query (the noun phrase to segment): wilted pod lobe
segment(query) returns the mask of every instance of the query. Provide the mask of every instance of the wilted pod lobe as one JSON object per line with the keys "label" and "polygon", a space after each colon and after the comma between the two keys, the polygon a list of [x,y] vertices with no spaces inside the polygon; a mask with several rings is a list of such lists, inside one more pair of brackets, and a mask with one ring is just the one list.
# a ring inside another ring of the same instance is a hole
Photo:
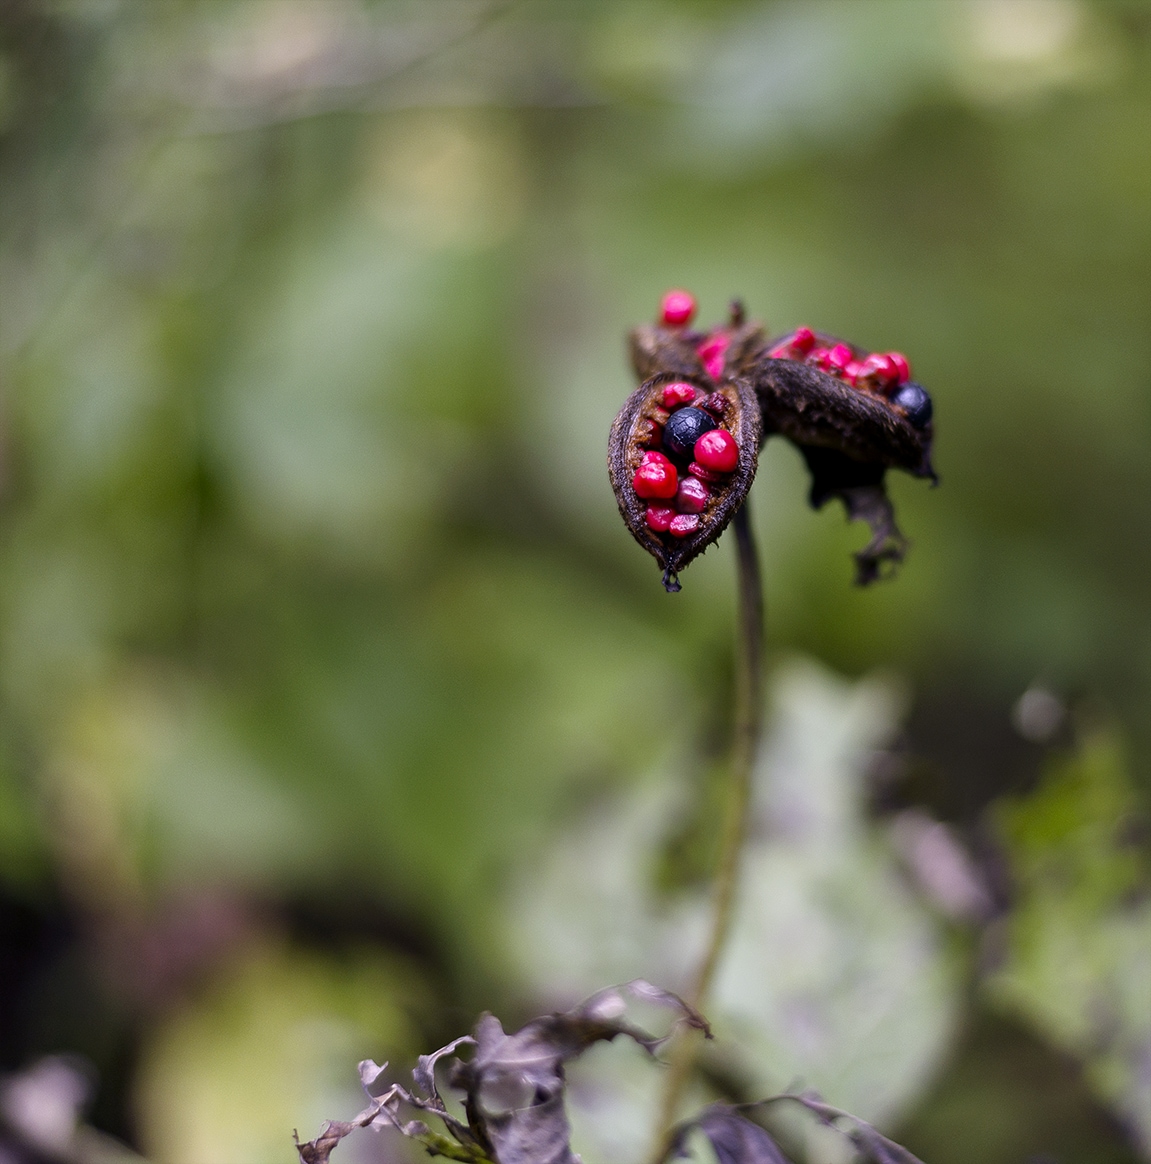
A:
{"label": "wilted pod lobe", "polygon": [[815,340],[815,347],[805,356],[795,349],[793,335],[774,342],[769,352],[759,357],[750,373],[755,385],[767,434],[779,433],[798,445],[834,450],[861,464],[898,468],[920,477],[935,478],[930,456],[933,433],[930,400],[924,389],[896,371],[888,378],[869,370],[869,365],[900,353],[872,354],[838,339],[800,329]]}
{"label": "wilted pod lobe", "polygon": [[[674,343],[651,357],[665,365],[629,396],[611,428],[608,461],[611,481],[623,519],[638,542],[654,556],[664,572],[663,583],[668,592],[679,591],[678,572],[718,538],[747,496],[755,474],[761,431],[759,408],[751,382],[741,377],[715,381],[698,365],[691,367],[691,349]],[[633,336],[633,360],[637,344]]]}
{"label": "wilted pod lobe", "polygon": [[866,521],[872,528],[871,542],[855,555],[858,583],[865,585],[879,578],[884,568],[902,560],[908,544],[898,528],[883,482],[887,468],[899,468],[915,476],[937,480],[931,461],[932,404],[923,386],[911,381],[908,363],[900,353],[871,353],[838,339],[802,328],[778,340],[756,362],[749,374],[754,383],[766,435],[777,433],[792,441],[802,452],[812,476],[810,503],[817,509],[834,496],[842,500],[850,518]]}

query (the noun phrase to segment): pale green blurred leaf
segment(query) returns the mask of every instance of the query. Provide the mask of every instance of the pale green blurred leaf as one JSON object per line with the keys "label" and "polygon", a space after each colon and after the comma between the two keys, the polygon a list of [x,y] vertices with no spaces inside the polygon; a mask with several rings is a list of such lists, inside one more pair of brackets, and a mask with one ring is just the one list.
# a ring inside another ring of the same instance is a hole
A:
{"label": "pale green blurred leaf", "polygon": [[1098,728],[1084,738],[1074,753],[1053,761],[1040,787],[1028,797],[1004,804],[999,814],[1000,830],[1009,850],[1019,900],[1007,924],[1004,962],[985,984],[996,1003],[1027,1018],[1052,1042],[1085,1062],[1088,1082],[1128,1123],[1146,1153],[1151,1153],[1151,888],[1145,843],[1140,836],[1141,805],[1130,783],[1123,749],[1113,731]]}
{"label": "pale green blurred leaf", "polygon": [[[850,684],[806,661],[783,667],[774,680],[772,724],[757,772],[753,821],[736,921],[708,1011],[717,1033],[716,1055],[758,1096],[802,1083],[869,1119],[890,1120],[918,1097],[949,1045],[958,1004],[956,968],[946,950],[939,924],[905,884],[885,837],[864,818],[863,772],[870,752],[894,732],[900,711],[897,691],[879,679]],[[546,1000],[580,994],[590,983],[659,971],[668,985],[686,988],[703,943],[707,921],[707,896],[689,892],[661,898],[654,881],[654,864],[682,803],[680,784],[666,772],[624,800],[602,806],[575,831],[567,830],[543,866],[525,874],[510,904],[513,939],[527,983]],[[578,1087],[573,1118],[591,1159],[610,1159],[610,1146],[630,1125],[651,1126],[655,1094],[635,1082],[633,1109],[616,1096],[597,1107],[595,1086],[587,1084],[589,1109],[581,1112]]]}

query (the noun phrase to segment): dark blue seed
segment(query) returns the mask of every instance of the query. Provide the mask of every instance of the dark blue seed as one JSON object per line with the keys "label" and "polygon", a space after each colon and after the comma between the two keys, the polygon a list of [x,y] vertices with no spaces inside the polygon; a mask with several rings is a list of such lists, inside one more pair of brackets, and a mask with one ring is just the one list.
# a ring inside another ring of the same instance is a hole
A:
{"label": "dark blue seed", "polygon": [[672,413],[664,427],[663,440],[665,448],[675,455],[682,457],[689,457],[697,440],[705,433],[717,427],[715,419],[699,408],[691,407],[684,407]]}
{"label": "dark blue seed", "polygon": [[904,411],[909,422],[916,428],[925,428],[932,418],[933,408],[931,398],[922,385],[909,381],[901,386],[892,398],[893,402]]}

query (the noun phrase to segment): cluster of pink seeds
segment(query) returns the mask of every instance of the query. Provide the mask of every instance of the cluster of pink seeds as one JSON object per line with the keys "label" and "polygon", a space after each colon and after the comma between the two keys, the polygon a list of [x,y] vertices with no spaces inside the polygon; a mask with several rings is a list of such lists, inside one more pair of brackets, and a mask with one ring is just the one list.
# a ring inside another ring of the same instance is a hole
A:
{"label": "cluster of pink seeds", "polygon": [[911,370],[907,358],[899,352],[874,353],[862,356],[851,346],[841,341],[826,341],[809,328],[801,326],[789,337],[772,348],[767,355],[771,357],[809,364],[859,389],[876,392],[888,396],[910,380]]}
{"label": "cluster of pink seeds", "polygon": [[[648,528],[657,533],[668,533],[677,538],[684,538],[698,531],[703,513],[712,495],[709,486],[724,483],[739,464],[739,447],[732,434],[722,427],[711,427],[696,439],[690,449],[690,462],[683,474],[666,454],[651,446],[665,445],[665,427],[677,412],[686,408],[706,414],[716,425],[730,407],[727,398],[719,391],[700,397],[699,389],[688,382],[676,381],[663,386],[659,406],[641,422],[637,436],[640,443],[649,446],[631,482],[638,496],[648,502],[645,518]],[[671,429],[685,426],[672,424]]]}

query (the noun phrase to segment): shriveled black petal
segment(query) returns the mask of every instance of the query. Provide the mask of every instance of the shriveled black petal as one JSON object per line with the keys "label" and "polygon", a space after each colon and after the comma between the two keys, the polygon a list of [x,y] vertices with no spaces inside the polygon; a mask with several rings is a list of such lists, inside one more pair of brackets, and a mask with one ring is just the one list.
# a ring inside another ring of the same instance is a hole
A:
{"label": "shriveled black petal", "polygon": [[735,439],[739,448],[739,463],[728,479],[709,485],[712,497],[701,516],[698,531],[682,539],[653,532],[646,523],[647,502],[636,494],[632,482],[644,454],[643,433],[647,415],[656,407],[664,384],[680,379],[695,384],[703,394],[712,390],[714,384],[707,376],[664,371],[647,380],[628,398],[612,426],[608,452],[609,474],[621,515],[636,540],[653,555],[664,572],[664,587],[671,592],[679,590],[678,572],[717,540],[745,499],[755,476],[761,435],[759,406],[751,382],[745,379],[725,380],[715,390],[723,394],[729,406],[722,422]]}

